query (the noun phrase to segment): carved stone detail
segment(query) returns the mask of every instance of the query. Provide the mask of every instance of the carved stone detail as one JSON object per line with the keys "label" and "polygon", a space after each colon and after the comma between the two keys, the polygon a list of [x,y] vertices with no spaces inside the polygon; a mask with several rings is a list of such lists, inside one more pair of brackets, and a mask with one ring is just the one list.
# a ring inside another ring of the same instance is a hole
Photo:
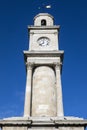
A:
{"label": "carved stone detail", "polygon": [[59,62],[55,62],[54,65],[56,70],[60,70],[62,65],[61,61],[59,64]]}
{"label": "carved stone detail", "polygon": [[26,62],[26,65],[28,70],[33,68],[34,64],[35,63],[30,62]]}

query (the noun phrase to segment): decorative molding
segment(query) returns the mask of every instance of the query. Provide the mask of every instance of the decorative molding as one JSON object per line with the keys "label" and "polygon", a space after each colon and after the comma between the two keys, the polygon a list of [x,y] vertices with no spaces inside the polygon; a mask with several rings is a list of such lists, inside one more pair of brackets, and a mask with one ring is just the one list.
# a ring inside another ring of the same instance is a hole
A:
{"label": "decorative molding", "polygon": [[51,29],[55,29],[59,30],[60,29],[60,25],[56,26],[57,25],[53,26],[38,26],[40,27],[36,26],[28,26],[28,30],[32,29],[33,30],[37,30],[38,29],[39,30],[44,29],[42,30],[46,29],[50,30]]}
{"label": "decorative molding", "polygon": [[26,126],[33,126],[31,125],[35,126],[33,125],[38,126],[40,126],[38,127],[45,125],[45,127],[48,126],[52,125],[55,126],[57,125],[63,127],[67,126],[68,128],[70,126],[75,127],[82,126],[83,127],[87,126],[87,120],[76,120],[78,119],[70,120],[66,120],[62,119],[60,120],[56,119],[52,119],[51,117],[48,119],[44,118],[44,119],[41,118],[40,120],[36,119],[21,119],[13,120],[15,119],[7,120],[0,120],[0,127],[8,126],[12,127],[10,126],[18,126],[16,127],[20,126],[19,127],[23,126],[21,127]]}
{"label": "decorative molding", "polygon": [[26,65],[28,70],[33,68],[34,64],[35,63],[30,62],[26,62]]}
{"label": "decorative molding", "polygon": [[30,34],[34,35],[34,32],[30,32]]}
{"label": "decorative molding", "polygon": [[55,35],[59,33],[58,32],[54,32]]}
{"label": "decorative molding", "polygon": [[62,65],[62,62],[58,63],[60,62],[55,62],[54,65],[56,70],[60,70]]}
{"label": "decorative molding", "polygon": [[41,57],[39,58],[43,57],[41,58],[45,57],[49,57],[50,59],[50,57],[59,58],[57,57],[61,58],[62,63],[63,61],[64,51],[56,51],[58,50],[51,51],[35,51],[31,50],[33,51],[24,51],[24,55],[25,63],[29,57],[35,58],[36,57]]}

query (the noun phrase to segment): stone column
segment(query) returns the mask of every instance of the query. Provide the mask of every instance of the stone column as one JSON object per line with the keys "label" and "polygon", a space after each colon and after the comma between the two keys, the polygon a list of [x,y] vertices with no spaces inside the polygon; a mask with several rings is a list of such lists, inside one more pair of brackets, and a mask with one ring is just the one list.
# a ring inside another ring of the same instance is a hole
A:
{"label": "stone column", "polygon": [[25,99],[24,113],[25,118],[26,116],[29,117],[30,117],[31,113],[31,94],[32,80],[32,63],[28,63],[26,64],[27,66],[27,75],[26,86]]}
{"label": "stone column", "polygon": [[62,91],[61,78],[60,69],[61,71],[61,64],[60,63],[56,63],[55,65],[56,79],[56,85],[57,99],[57,116],[59,117],[63,117],[64,116],[63,111],[63,106],[62,95]]}

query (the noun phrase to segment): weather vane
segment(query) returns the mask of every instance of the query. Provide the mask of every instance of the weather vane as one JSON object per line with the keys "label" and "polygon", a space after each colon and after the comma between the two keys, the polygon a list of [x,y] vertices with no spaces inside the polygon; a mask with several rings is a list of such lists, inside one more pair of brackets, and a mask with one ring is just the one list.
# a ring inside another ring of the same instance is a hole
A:
{"label": "weather vane", "polygon": [[42,4],[42,6],[38,7],[39,11],[41,9],[44,13],[44,9],[50,9],[51,7],[50,3],[49,5]]}

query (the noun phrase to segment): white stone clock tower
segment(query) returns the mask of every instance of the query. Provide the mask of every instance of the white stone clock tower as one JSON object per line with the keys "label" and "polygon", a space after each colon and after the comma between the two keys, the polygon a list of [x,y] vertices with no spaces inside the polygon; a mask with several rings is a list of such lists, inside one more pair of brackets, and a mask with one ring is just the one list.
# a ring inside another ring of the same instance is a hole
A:
{"label": "white stone clock tower", "polygon": [[0,120],[0,130],[51,130],[85,130],[85,129],[87,125],[87,120],[83,120],[82,118],[72,117],[65,117],[63,111],[62,91],[61,80],[61,72],[62,68],[64,51],[60,51],[59,49],[59,45],[58,40],[60,26],[55,26],[53,17],[50,14],[46,13],[39,13],[34,19],[34,26],[30,26],[28,27],[29,35],[29,50],[24,52],[25,61],[26,65],[27,76],[26,77],[26,83],[25,100],[24,113],[23,117],[13,117]]}
{"label": "white stone clock tower", "polygon": [[30,26],[28,27],[29,35],[29,49],[28,51],[24,51],[25,60],[26,64],[27,76],[26,86],[25,103],[24,112],[24,116],[31,117],[63,117],[63,109],[62,94],[61,77],[61,73],[63,57],[64,51],[60,51],[59,48],[58,38],[60,26],[55,26],[53,17],[50,14],[46,13],[41,13],[37,15],[36,15],[34,19],[34,26]]}

